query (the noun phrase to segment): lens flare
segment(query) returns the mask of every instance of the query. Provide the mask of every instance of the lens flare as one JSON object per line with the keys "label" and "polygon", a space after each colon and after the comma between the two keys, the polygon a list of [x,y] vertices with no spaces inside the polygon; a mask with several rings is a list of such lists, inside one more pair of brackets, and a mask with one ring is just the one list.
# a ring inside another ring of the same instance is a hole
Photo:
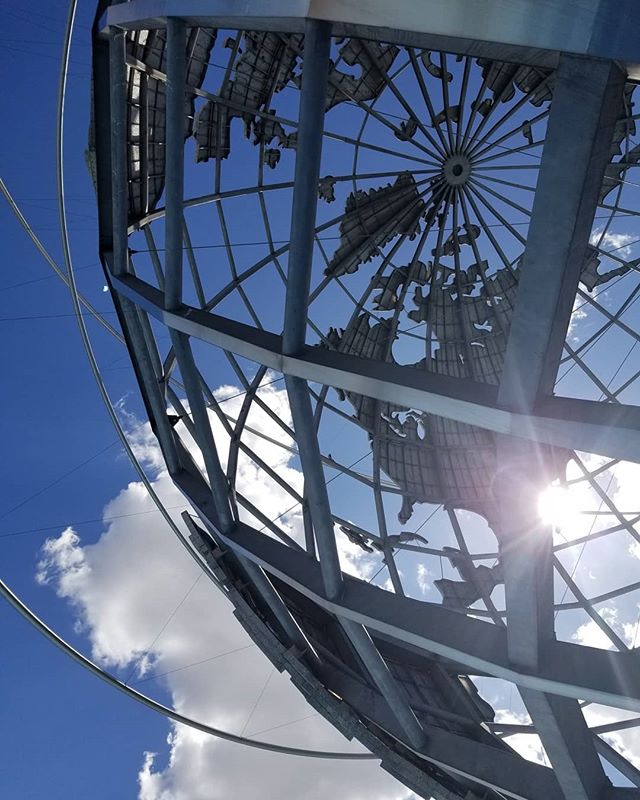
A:
{"label": "lens flare", "polygon": [[559,486],[548,486],[540,495],[538,501],[538,513],[542,521],[546,524],[553,526],[554,530],[569,531],[579,523],[579,513],[575,496],[566,488]]}

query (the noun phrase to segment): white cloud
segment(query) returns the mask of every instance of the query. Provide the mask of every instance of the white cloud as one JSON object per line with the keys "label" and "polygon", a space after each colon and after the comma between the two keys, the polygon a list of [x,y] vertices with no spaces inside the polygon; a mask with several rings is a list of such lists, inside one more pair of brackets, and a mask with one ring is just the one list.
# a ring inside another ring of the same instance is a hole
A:
{"label": "white cloud", "polygon": [[[633,765],[640,768],[640,728],[636,727],[614,732],[602,734],[602,738],[616,750]],[[542,764],[549,765],[548,758],[537,734],[515,734],[504,738],[506,742],[523,757]],[[632,718],[636,716],[633,712],[608,707],[595,704],[590,704],[584,707],[583,711],[587,725],[591,728]],[[531,720],[526,712],[519,713],[505,708],[497,708],[495,720],[497,722],[521,725],[531,725]],[[627,785],[626,780],[622,778],[622,785]],[[615,785],[620,785],[620,781],[614,781]]]}
{"label": "white cloud", "polygon": [[594,620],[591,619],[579,626],[572,636],[572,639],[582,645],[602,649],[612,649],[613,645],[609,638],[601,628],[597,624]]}
{"label": "white cloud", "polygon": [[[158,515],[141,484],[130,484],[104,508],[105,530],[95,544],[84,545],[71,527],[44,544],[36,577],[72,604],[77,622],[90,640],[93,658],[131,680],[147,678],[140,688],[152,692],[159,685],[169,692],[173,705],[182,713],[235,732],[304,747],[341,750],[359,745],[347,742],[307,705],[285,676],[278,675],[237,624],[224,597],[201,574]],[[168,763],[163,754],[140,753],[139,800],[210,800],[230,796],[251,800],[296,796],[300,800],[319,800],[331,795],[347,800],[406,800],[414,796],[373,763],[318,762],[257,752],[219,741],[182,726],[171,726]],[[273,443],[247,432],[247,443],[301,494],[304,478],[292,465],[294,456],[276,442],[292,442],[260,409],[253,409],[248,426],[273,438]],[[238,488],[271,519],[295,504],[286,492],[241,454],[238,463]],[[167,507],[187,507],[165,472],[150,426],[136,421],[123,411],[135,450],[155,476],[154,487]],[[638,465],[618,464],[609,492],[620,507],[628,510],[637,493]],[[633,641],[638,607],[628,608],[621,601],[610,601],[604,617],[627,642]],[[362,577],[370,577],[374,560],[338,533],[342,567]],[[510,745],[527,759],[545,762],[538,737],[520,734],[507,738]],[[609,642],[594,622],[590,621],[566,634],[582,644],[607,647]],[[640,751],[637,731],[609,734],[606,739],[626,756]],[[291,424],[285,393],[266,386],[262,391],[265,400],[287,424]],[[297,506],[281,517],[278,524],[300,542],[303,537],[302,517]],[[599,576],[611,567],[587,547],[578,571]],[[572,487],[581,508],[597,508],[600,502],[583,483]],[[228,439],[217,419],[211,421],[224,467],[227,461]],[[416,586],[423,594],[431,590],[431,577],[425,564],[416,564]],[[517,711],[498,710],[497,718],[520,724],[527,720]],[[242,397],[230,399],[223,407],[235,418],[242,402]],[[491,699],[494,707],[508,705],[505,688]],[[221,399],[237,393],[236,387],[223,387],[216,394]],[[170,673],[158,682],[148,678],[158,673]],[[580,526],[568,538],[587,531]],[[589,468],[597,466],[596,460],[586,460]],[[187,438],[181,422],[176,429]]]}
{"label": "white cloud", "polygon": [[617,508],[626,513],[630,513],[640,510],[640,504],[638,494],[638,487],[640,484],[640,464],[626,461],[621,461],[616,465],[613,473],[614,477],[611,493]]}
{"label": "white cloud", "polygon": [[[616,750],[633,765],[640,769],[640,728],[636,727],[624,730],[601,734],[602,738]],[[632,718],[637,715],[633,712],[592,704],[584,708],[584,714],[589,727],[595,727]]]}
{"label": "white cloud", "polygon": [[631,254],[631,245],[637,237],[631,234],[623,233],[615,233],[608,231],[602,235],[603,228],[595,228],[590,237],[590,244],[598,247],[603,250],[613,250],[620,258],[628,258]]}
{"label": "white cloud", "polygon": [[[537,734],[533,733],[531,734],[515,734],[504,738],[504,741],[516,751],[520,755],[530,761],[547,765],[549,764],[546,754]],[[497,709],[495,719],[496,722],[506,723],[520,725],[530,725],[531,721],[529,717],[526,713],[517,713],[507,709]]]}
{"label": "white cloud", "polygon": [[588,311],[586,303],[579,295],[575,296],[568,329],[567,336],[573,344],[579,343],[580,338],[577,334],[580,324],[588,315]]}
{"label": "white cloud", "polygon": [[[154,508],[141,483],[130,483],[104,508],[105,530],[95,544],[83,545],[77,533],[69,528],[43,546],[36,580],[54,587],[59,596],[69,601],[90,642],[94,659],[133,681],[144,675],[147,680],[140,688],[152,693],[158,682],[149,678],[153,674],[170,673],[159,680],[177,710],[202,721],[246,735],[261,732],[258,738],[305,747],[336,750],[361,749],[357,743],[349,743],[309,707],[285,675],[280,675],[257,649],[234,618],[230,604],[193,563]],[[141,754],[139,800],[214,800],[232,796],[248,800],[270,800],[294,796],[300,800],[321,800],[333,796],[348,800],[407,800],[414,796],[373,762],[328,762],[269,754],[220,741],[178,724],[170,728],[168,765],[162,766],[154,753]],[[293,504],[289,495],[241,454],[238,464],[238,488],[271,519]],[[149,425],[129,421],[130,434],[137,453],[157,472],[153,486],[167,507],[187,507],[163,468]],[[291,466],[292,454],[249,433],[248,444],[301,492],[303,476]],[[352,572],[367,574],[367,556],[339,535],[342,560]],[[247,424],[281,441],[287,438],[262,411],[253,409]],[[262,390],[264,399],[285,421],[290,420],[285,393],[268,386]],[[278,521],[295,538],[302,536],[302,519],[296,508]],[[224,465],[228,440],[218,420],[211,421]],[[225,409],[235,417],[242,403],[242,397],[226,402]],[[223,387],[218,397],[238,393],[234,387]],[[224,654],[242,647],[242,652]]]}
{"label": "white cloud", "polygon": [[424,563],[418,563],[417,570],[416,579],[420,590],[423,595],[430,591],[432,587],[432,577],[428,569]]}
{"label": "white cloud", "polygon": [[[580,644],[601,649],[613,649],[614,645],[596,621],[590,619],[578,627],[571,638]],[[602,618],[609,626],[628,646],[632,645],[637,627],[636,622],[622,622],[619,617],[619,608],[612,606],[599,608],[599,613]]]}

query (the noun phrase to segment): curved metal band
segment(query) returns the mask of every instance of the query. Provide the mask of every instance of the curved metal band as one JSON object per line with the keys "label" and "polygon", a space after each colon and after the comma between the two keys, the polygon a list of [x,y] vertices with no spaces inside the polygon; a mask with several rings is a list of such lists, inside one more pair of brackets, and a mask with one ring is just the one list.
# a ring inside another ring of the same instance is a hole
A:
{"label": "curved metal band", "polygon": [[375,362],[345,354],[308,346],[292,357],[282,352],[281,337],[226,318],[183,305],[172,311],[165,310],[162,292],[130,274],[113,278],[114,288],[168,327],[194,337],[283,373],[440,416],[501,433],[547,444],[636,462],[640,461],[640,408],[570,398],[550,397],[540,401],[533,415],[523,414],[497,405],[497,390],[494,386],[452,378],[389,363]]}
{"label": "curved metal band", "polygon": [[108,8],[99,27],[103,31],[113,26],[129,29],[149,29],[165,26],[166,17],[178,16],[190,25],[260,30],[303,32],[305,19],[325,20],[333,24],[334,35],[361,37],[432,49],[437,49],[548,67],[556,66],[560,51],[627,62],[631,71],[638,61],[639,22],[634,0],[602,0],[590,3],[569,3],[559,0],[545,3],[543,15],[538,0],[512,0],[508,4],[497,0],[432,0],[418,4],[413,0],[396,0],[393,4],[382,0],[263,0],[249,4],[240,0],[135,0]]}
{"label": "curved metal band", "polygon": [[43,635],[87,670],[132,699],[174,721],[215,737],[261,750],[288,755],[325,759],[350,760],[371,760],[379,757],[370,753],[350,753],[309,750],[259,741],[241,736],[204,724],[182,714],[156,701],[122,682],[76,650],[43,622],[14,594],[4,582],[0,580],[0,594],[29,622]]}
{"label": "curved metal band", "polygon": [[[344,590],[338,599],[330,600],[323,590],[319,566],[301,554],[259,534],[241,522],[229,535],[215,534],[237,553],[259,565],[328,612],[350,619],[394,640],[469,667],[470,671],[503,679],[531,689],[640,712],[640,677],[635,654],[612,652],[555,640],[547,645],[539,674],[527,673],[508,662],[506,628],[471,618],[437,605],[400,596],[344,575]],[[379,602],[383,594],[385,603]]]}

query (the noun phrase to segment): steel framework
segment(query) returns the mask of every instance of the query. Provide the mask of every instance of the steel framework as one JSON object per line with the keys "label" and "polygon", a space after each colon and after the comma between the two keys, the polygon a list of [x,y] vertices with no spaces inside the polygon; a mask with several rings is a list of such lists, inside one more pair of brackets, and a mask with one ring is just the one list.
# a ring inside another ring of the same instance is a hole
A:
{"label": "steel framework", "polygon": [[[99,8],[94,31],[94,104],[90,156],[98,194],[101,258],[151,423],[171,475],[195,510],[184,518],[195,550],[236,605],[238,618],[275,665],[288,671],[309,702],[349,738],[355,737],[382,759],[382,766],[423,797],[605,798],[638,793],[640,771],[610,737],[639,723],[614,711],[640,712],[640,675],[634,641],[613,617],[607,604],[637,602],[640,582],[630,577],[594,591],[576,573],[585,547],[604,542],[611,557],[629,564],[640,513],[618,508],[614,478],[622,460],[640,463],[638,329],[632,311],[640,289],[632,226],[637,216],[631,171],[640,160],[633,110],[640,16],[631,2],[536,3],[532,0],[332,3],[268,0],[250,5],[228,0],[136,0]],[[584,496],[582,527],[560,531],[538,514],[538,496],[551,482]],[[243,492],[237,474],[245,462],[293,503],[272,519]],[[526,712],[522,723],[500,721],[479,691],[490,677],[517,686]],[[267,463],[263,443],[289,451],[304,475],[304,488]],[[214,389],[234,376],[245,392],[241,412],[229,418]],[[529,762],[507,744],[514,733],[539,737],[547,763]],[[283,378],[292,421],[276,414],[261,396],[266,384]],[[578,643],[584,620],[597,626],[609,650]],[[412,579],[418,565],[442,600],[425,602]],[[345,542],[365,566],[357,577],[345,573]],[[604,724],[589,722],[590,704],[611,707]],[[272,434],[251,425],[256,413],[268,421]],[[394,515],[413,530],[393,533]],[[575,334],[587,308],[591,327]]]}

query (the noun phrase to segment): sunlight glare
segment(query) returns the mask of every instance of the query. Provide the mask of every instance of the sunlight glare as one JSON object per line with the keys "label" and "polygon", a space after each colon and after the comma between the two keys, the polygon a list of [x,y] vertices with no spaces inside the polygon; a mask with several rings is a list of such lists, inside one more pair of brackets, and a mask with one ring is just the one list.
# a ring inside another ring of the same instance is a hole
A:
{"label": "sunlight glare", "polygon": [[538,502],[538,512],[541,519],[545,524],[552,525],[555,530],[568,531],[579,523],[579,513],[574,495],[567,489],[560,486],[549,486],[540,494]]}

